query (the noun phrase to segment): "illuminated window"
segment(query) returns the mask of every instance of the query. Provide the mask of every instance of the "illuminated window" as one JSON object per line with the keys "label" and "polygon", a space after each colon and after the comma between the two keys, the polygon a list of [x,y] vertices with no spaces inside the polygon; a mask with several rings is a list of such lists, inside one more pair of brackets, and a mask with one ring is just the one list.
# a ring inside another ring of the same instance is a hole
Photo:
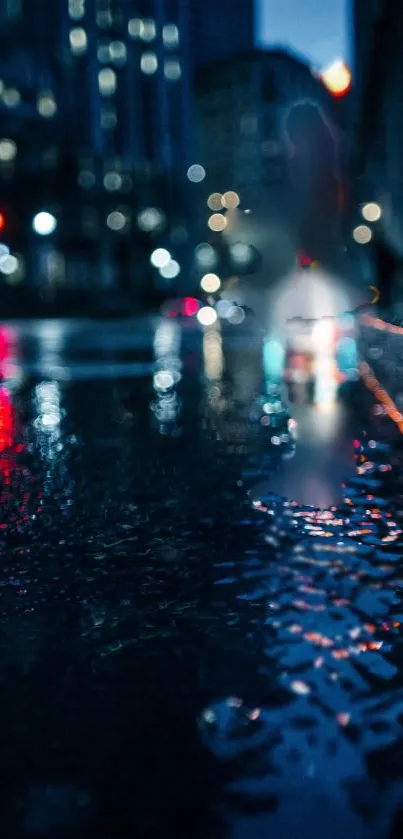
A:
{"label": "illuminated window", "polygon": [[117,79],[115,71],[111,68],[104,68],[98,72],[98,80],[100,93],[104,96],[111,96],[115,93],[117,84]]}
{"label": "illuminated window", "polygon": [[87,48],[87,35],[85,30],[81,27],[77,27],[70,30],[69,38],[71,50],[74,55],[80,55],[86,52]]}
{"label": "illuminated window", "polygon": [[167,80],[172,81],[177,81],[181,76],[181,68],[179,60],[166,60],[164,66],[164,74]]}
{"label": "illuminated window", "polygon": [[45,90],[40,93],[38,97],[37,104],[37,108],[40,115],[45,118],[52,118],[56,114],[57,110],[57,105],[53,95],[52,91]]}
{"label": "illuminated window", "polygon": [[179,30],[176,24],[170,23],[164,25],[162,32],[163,41],[164,45],[167,49],[173,49],[177,47],[179,43]]}
{"label": "illuminated window", "polygon": [[109,63],[110,59],[110,53],[109,42],[103,41],[98,44],[97,51],[97,55],[99,62],[105,64]]}
{"label": "illuminated window", "polygon": [[110,43],[109,47],[110,59],[117,64],[124,64],[127,59],[127,51],[126,46],[124,42],[120,40],[115,40]]}
{"label": "illuminated window", "polygon": [[145,19],[143,21],[142,30],[140,36],[143,41],[150,42],[154,40],[156,36],[156,27],[155,23],[153,19]]}
{"label": "illuminated window", "polygon": [[128,25],[128,32],[131,38],[139,38],[142,36],[143,28],[143,21],[139,18],[134,18],[129,20]]}
{"label": "illuminated window", "polygon": [[157,57],[154,53],[148,52],[142,53],[140,64],[142,72],[148,75],[152,75],[157,71],[158,67],[158,62]]}
{"label": "illuminated window", "polygon": [[69,16],[74,20],[79,20],[83,18],[85,13],[85,0],[69,0]]}
{"label": "illuminated window", "polygon": [[17,152],[17,148],[16,144],[13,140],[9,139],[0,139],[0,161],[5,162],[9,162],[13,160],[16,156]]}
{"label": "illuminated window", "polygon": [[3,101],[6,106],[11,107],[15,107],[19,104],[21,100],[21,96],[18,90],[14,88],[9,89],[5,90],[2,96]]}

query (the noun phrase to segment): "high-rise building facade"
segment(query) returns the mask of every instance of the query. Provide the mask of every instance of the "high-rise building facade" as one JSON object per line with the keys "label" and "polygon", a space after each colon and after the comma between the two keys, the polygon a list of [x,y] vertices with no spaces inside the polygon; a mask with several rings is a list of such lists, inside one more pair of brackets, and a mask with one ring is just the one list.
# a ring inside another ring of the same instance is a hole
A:
{"label": "high-rise building facade", "polygon": [[83,238],[103,245],[107,236],[113,240],[110,249],[123,253],[124,233],[132,233],[126,240],[153,234],[186,215],[186,173],[192,159],[188,5],[184,0],[0,0],[0,113],[2,120],[0,139],[0,201],[18,201],[17,181],[24,192],[24,208],[18,213],[19,230],[29,227],[29,217],[43,205],[58,207],[60,221],[58,228],[59,243],[63,246],[63,236],[79,244]]}
{"label": "high-rise building facade", "polygon": [[197,0],[189,0],[189,33],[192,61],[196,67],[201,67],[239,55],[253,48],[255,39],[255,27],[254,4],[253,0]]}

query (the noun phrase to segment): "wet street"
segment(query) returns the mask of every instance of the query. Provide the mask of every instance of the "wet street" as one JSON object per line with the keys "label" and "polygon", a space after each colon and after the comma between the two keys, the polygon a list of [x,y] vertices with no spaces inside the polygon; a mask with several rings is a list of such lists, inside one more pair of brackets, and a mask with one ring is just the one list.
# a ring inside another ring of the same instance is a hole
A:
{"label": "wet street", "polygon": [[205,328],[168,319],[116,323],[35,322],[0,329],[0,478],[1,482],[0,669],[0,824],[2,837],[190,839],[307,839],[312,836],[398,839],[403,825],[403,621],[401,436],[355,374],[337,376],[333,393],[328,368],[324,370],[326,418],[341,405],[348,413],[348,434],[356,454],[356,473],[345,484],[340,504],[319,512],[275,495],[276,480],[297,447],[276,376],[275,346],[268,347],[268,375],[259,367],[265,355],[250,325]]}

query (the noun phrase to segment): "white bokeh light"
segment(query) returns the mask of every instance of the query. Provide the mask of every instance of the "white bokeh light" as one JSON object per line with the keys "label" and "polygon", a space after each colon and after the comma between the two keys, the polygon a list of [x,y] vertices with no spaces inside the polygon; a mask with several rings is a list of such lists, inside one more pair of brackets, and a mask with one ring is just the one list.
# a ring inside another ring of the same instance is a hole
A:
{"label": "white bokeh light", "polygon": [[157,268],[162,268],[165,266],[167,266],[171,259],[171,255],[167,249],[163,248],[156,248],[152,253],[150,259],[152,265]]}
{"label": "white bokeh light", "polygon": [[39,235],[44,236],[51,235],[55,230],[57,226],[57,221],[54,215],[49,212],[45,211],[41,211],[34,216],[33,223],[33,228],[35,232]]}
{"label": "white bokeh light", "polygon": [[217,320],[217,313],[214,308],[209,306],[205,306],[200,309],[197,313],[197,319],[202,326],[212,326]]}

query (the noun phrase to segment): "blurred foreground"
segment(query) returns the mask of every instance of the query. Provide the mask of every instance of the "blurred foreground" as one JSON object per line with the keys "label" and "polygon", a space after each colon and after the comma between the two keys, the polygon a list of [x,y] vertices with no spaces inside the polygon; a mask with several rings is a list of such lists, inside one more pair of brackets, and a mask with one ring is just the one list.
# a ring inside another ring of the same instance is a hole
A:
{"label": "blurred foreground", "polygon": [[[187,317],[126,322],[100,329],[98,323],[33,322],[1,329],[3,384],[0,391],[1,538],[3,557],[0,606],[2,627],[0,708],[2,713],[0,823],[7,839],[26,837],[176,837],[279,837],[320,835],[397,838],[402,797],[401,722],[402,711],[399,553],[402,543],[400,489],[401,447],[394,427],[358,381],[351,320],[332,332],[332,373],[314,362],[310,338],[295,331],[283,348],[262,339],[247,319],[238,326],[219,321],[206,328]],[[265,483],[298,453],[296,402],[286,405],[280,385],[284,359],[291,396],[303,394],[320,433],[331,442],[332,417],[347,411],[357,460],[337,507],[319,512],[264,492]]]}

